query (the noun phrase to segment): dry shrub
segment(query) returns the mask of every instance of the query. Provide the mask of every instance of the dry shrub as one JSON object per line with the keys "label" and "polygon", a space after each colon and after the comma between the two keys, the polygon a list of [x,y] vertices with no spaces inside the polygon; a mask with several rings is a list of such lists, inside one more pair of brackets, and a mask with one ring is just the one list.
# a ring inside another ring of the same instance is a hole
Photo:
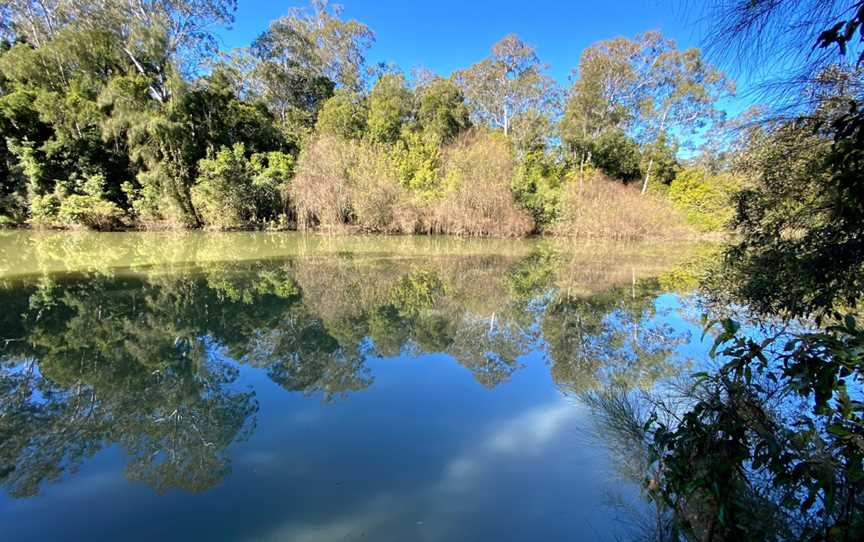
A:
{"label": "dry shrub", "polygon": [[316,226],[332,230],[351,229],[382,233],[414,233],[417,229],[419,215],[410,194],[399,182],[398,173],[386,148],[366,143],[345,140],[330,136],[322,136],[311,142],[300,158],[296,174],[288,193],[296,206],[299,229],[307,229]]}
{"label": "dry shrub", "polygon": [[582,183],[575,181],[566,185],[562,198],[561,221],[552,231],[557,235],[588,238],[627,239],[678,239],[692,236],[693,232],[686,225],[683,217],[662,197],[651,194],[642,194],[635,188],[610,179],[596,172]]}
{"label": "dry shrub", "polygon": [[529,214],[517,207],[509,187],[515,166],[507,142],[497,136],[481,133],[465,135],[447,149],[444,168],[444,194],[438,199],[430,200],[419,197],[400,182],[399,171],[390,148],[365,142],[346,141],[330,136],[320,136],[302,153],[290,191],[290,198],[297,207],[298,228],[304,229],[317,226],[333,230],[351,228],[367,232],[392,233],[440,233],[477,236],[516,237],[526,235],[535,229]]}
{"label": "dry shrub", "polygon": [[383,233],[415,233],[420,216],[409,191],[400,184],[398,172],[386,148],[375,145],[366,144],[359,146],[355,163],[350,172],[352,183],[352,192],[351,199],[355,224],[364,231]]}
{"label": "dry shrub", "polygon": [[515,164],[506,140],[493,134],[472,132],[464,135],[445,150],[444,167],[445,194],[440,200],[430,203],[426,211],[425,227],[429,232],[479,236],[517,237],[531,233],[535,226],[529,214],[516,206],[509,184],[514,174]]}
{"label": "dry shrub", "polygon": [[340,227],[348,223],[351,215],[352,186],[349,172],[356,159],[357,145],[353,142],[326,135],[319,137],[310,143],[300,156],[296,174],[289,189],[290,200],[296,205],[298,229],[306,229],[318,226],[331,228]]}

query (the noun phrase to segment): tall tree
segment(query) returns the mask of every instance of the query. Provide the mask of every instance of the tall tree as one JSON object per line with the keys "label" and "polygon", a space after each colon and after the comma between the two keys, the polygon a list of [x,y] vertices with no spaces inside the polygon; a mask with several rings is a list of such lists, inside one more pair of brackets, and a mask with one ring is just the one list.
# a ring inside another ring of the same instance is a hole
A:
{"label": "tall tree", "polygon": [[597,43],[584,50],[581,56],[578,69],[574,70],[575,79],[569,91],[560,125],[562,140],[579,163],[580,174],[589,162],[596,163],[601,139],[621,139],[623,130],[632,118],[635,100],[631,93],[635,90],[631,84],[634,77],[629,60],[634,53],[633,41],[622,38]]}
{"label": "tall tree", "polygon": [[590,153],[590,145],[605,131],[622,128],[642,146],[646,159],[642,187],[643,194],[647,189],[658,157],[663,152],[661,142],[670,140],[674,136],[687,138],[723,116],[715,105],[720,98],[734,89],[722,73],[705,61],[698,49],[679,50],[673,41],[666,39],[658,32],[648,32],[633,39],[619,38],[598,43],[583,53],[577,78],[571,90],[562,127],[565,140],[580,153],[581,160]]}
{"label": "tall tree", "polygon": [[543,73],[547,66],[540,61],[533,46],[527,44],[513,33],[503,38],[493,46],[489,57],[473,65],[454,74],[455,81],[461,87],[474,116],[478,121],[503,130],[505,135],[509,135],[515,118],[533,110],[543,112],[549,111],[554,93],[553,81]]}
{"label": "tall tree", "polygon": [[340,17],[343,9],[338,5],[330,6],[327,0],[312,0],[310,9],[292,8],[287,15],[272,22],[269,27],[252,45],[254,51],[261,59],[275,64],[286,73],[300,74],[306,78],[313,79],[323,76],[350,90],[356,91],[361,89],[366,52],[374,40],[374,34],[366,25],[355,20],[343,21]]}

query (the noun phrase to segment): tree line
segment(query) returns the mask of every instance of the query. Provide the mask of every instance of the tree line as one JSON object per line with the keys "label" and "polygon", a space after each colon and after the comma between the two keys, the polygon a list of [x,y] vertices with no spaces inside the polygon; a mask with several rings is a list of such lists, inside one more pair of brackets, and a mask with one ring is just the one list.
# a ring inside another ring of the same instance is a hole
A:
{"label": "tree line", "polygon": [[[12,0],[0,12],[0,121],[4,137],[0,150],[0,221],[13,224],[110,229],[126,227],[291,228],[355,228],[363,231],[516,236],[537,232],[592,235],[584,216],[598,198],[630,196],[608,185],[634,184],[646,197],[620,200],[629,215],[603,219],[634,222],[633,236],[660,235],[688,221],[705,229],[705,217],[731,207],[725,196],[739,184],[716,182],[715,177],[731,168],[720,152],[705,150],[712,167],[681,160],[681,149],[704,146],[706,135],[725,121],[717,102],[735,90],[731,81],[694,49],[682,50],[657,31],[599,42],[584,51],[568,88],[561,88],[548,74],[534,47],[512,34],[493,44],[487,57],[445,78],[422,68],[408,73],[396,66],[366,62],[375,33],[363,23],[343,18],[340,7],[317,0],[276,20],[246,48],[221,52],[212,29],[232,23],[235,4],[232,0],[103,2]],[[674,223],[642,224],[639,216],[677,215]],[[678,197],[665,197],[670,186]]]}

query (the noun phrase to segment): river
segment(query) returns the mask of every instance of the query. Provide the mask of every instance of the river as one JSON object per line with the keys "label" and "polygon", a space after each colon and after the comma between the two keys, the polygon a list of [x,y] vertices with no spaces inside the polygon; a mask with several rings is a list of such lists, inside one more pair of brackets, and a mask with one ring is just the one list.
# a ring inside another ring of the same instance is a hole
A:
{"label": "river", "polygon": [[0,528],[8,540],[234,540],[267,541],[393,540],[503,541],[636,539],[652,511],[640,496],[640,485],[604,440],[579,396],[608,385],[644,390],[685,371],[708,351],[693,293],[700,258],[711,248],[693,244],[476,240],[447,237],[318,236],[295,233],[100,233],[0,231]]}

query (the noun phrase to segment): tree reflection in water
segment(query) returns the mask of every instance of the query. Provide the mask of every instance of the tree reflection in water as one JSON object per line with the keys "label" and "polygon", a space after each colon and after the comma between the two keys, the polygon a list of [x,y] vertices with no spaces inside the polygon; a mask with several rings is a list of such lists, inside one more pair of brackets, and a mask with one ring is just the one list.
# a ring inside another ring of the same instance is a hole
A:
{"label": "tree reflection in water", "polygon": [[252,434],[258,408],[254,390],[236,384],[242,367],[263,372],[282,389],[336,400],[371,386],[374,378],[366,363],[370,357],[414,356],[430,352],[443,352],[467,368],[484,387],[494,388],[510,378],[527,352],[542,352],[559,387],[578,394],[604,383],[643,388],[676,370],[671,357],[682,336],[657,320],[655,299],[665,289],[657,279],[659,266],[653,256],[620,262],[619,253],[598,251],[578,257],[541,244],[527,254],[479,255],[439,254],[397,258],[371,254],[305,255],[268,260],[143,267],[133,270],[96,265],[74,273],[48,272],[5,280],[0,293],[0,455],[0,482],[12,497],[35,496],[44,484],[76,472],[88,458],[110,445],[119,445],[127,455],[126,477],[162,492],[173,488],[198,492],[218,485],[230,471],[230,445]]}

